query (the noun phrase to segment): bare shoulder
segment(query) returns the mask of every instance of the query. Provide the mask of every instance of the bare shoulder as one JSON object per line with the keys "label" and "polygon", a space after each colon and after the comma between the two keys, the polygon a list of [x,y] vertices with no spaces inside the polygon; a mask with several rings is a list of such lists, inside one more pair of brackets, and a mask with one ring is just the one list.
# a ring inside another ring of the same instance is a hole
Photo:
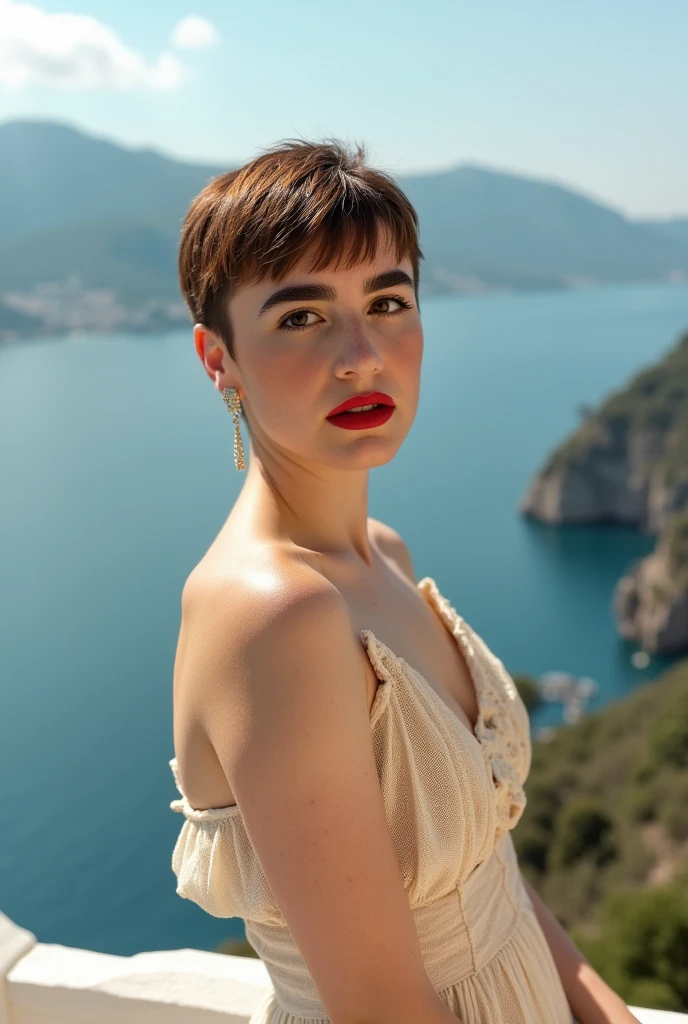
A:
{"label": "bare shoulder", "polygon": [[319,572],[297,559],[268,556],[245,562],[232,573],[191,573],[182,591],[182,630],[185,636],[186,666],[185,675],[196,696],[198,707],[212,708],[218,696],[223,700],[230,698],[243,704],[249,695],[239,692],[242,680],[269,680],[261,683],[262,692],[271,685],[270,680],[279,678],[284,668],[283,659],[298,657],[299,645],[310,645],[314,652],[321,638],[340,649],[348,644],[355,650],[356,643],[346,602],[337,588]]}
{"label": "bare shoulder", "polygon": [[416,581],[411,557],[407,546],[398,531],[382,521],[369,517],[368,521],[370,534],[372,539],[382,553],[393,560],[414,585]]}
{"label": "bare shoulder", "polygon": [[327,612],[346,610],[346,604],[338,589],[322,574],[299,559],[267,555],[264,559],[248,561],[231,573],[191,573],[182,591],[182,610],[211,617],[218,616],[230,627],[234,640],[258,638],[273,625],[291,615],[309,614],[317,608]]}

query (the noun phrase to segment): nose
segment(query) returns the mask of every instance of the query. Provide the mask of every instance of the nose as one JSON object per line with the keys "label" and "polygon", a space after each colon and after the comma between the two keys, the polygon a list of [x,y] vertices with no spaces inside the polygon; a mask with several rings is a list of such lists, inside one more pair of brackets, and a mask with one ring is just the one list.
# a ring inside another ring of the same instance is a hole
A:
{"label": "nose", "polygon": [[373,339],[372,332],[368,324],[361,317],[352,317],[347,323],[342,333],[341,346],[338,356],[336,371],[339,376],[347,377],[354,374],[364,377],[374,373],[378,373],[382,368],[382,359],[381,354]]}

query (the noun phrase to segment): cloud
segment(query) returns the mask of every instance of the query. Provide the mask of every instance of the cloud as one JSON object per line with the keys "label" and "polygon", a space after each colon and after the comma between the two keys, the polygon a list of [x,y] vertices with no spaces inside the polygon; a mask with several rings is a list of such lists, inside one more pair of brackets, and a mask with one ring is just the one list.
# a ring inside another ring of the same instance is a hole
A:
{"label": "cloud", "polygon": [[16,90],[33,83],[42,83],[68,90],[103,89],[124,90],[142,88],[163,91],[175,89],[185,79],[184,67],[173,53],[163,52],[152,64],[134,50],[126,46],[112,29],[94,17],[64,13],[50,13],[32,4],[0,0],[0,83]]}
{"label": "cloud", "polygon": [[180,48],[202,48],[214,45],[218,40],[218,34],[211,22],[197,15],[189,15],[179,20],[174,27],[171,38],[172,44]]}

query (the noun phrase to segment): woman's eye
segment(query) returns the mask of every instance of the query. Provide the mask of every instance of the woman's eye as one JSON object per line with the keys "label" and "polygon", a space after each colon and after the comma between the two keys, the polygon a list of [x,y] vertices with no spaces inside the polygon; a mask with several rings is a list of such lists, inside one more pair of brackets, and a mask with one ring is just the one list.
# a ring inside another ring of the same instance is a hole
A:
{"label": "woman's eye", "polygon": [[410,304],[399,298],[387,297],[376,300],[373,304],[373,312],[378,313],[394,313],[399,312],[403,309],[411,308]]}
{"label": "woman's eye", "polygon": [[[299,310],[291,313],[280,322],[280,327],[285,327],[288,329],[299,329],[310,326],[314,323],[321,319],[318,315],[311,311],[305,310]],[[308,318],[316,318],[311,320]]]}

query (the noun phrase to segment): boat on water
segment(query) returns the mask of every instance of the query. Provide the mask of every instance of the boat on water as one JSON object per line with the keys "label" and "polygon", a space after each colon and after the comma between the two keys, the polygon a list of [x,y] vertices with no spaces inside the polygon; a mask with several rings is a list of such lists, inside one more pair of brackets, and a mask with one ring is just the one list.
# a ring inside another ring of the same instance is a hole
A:
{"label": "boat on water", "polygon": [[543,700],[550,702],[559,702],[563,704],[563,718],[568,725],[579,721],[585,711],[590,700],[597,696],[599,689],[597,683],[591,677],[578,677],[570,673],[553,671],[542,674],[537,680],[538,688]]}

